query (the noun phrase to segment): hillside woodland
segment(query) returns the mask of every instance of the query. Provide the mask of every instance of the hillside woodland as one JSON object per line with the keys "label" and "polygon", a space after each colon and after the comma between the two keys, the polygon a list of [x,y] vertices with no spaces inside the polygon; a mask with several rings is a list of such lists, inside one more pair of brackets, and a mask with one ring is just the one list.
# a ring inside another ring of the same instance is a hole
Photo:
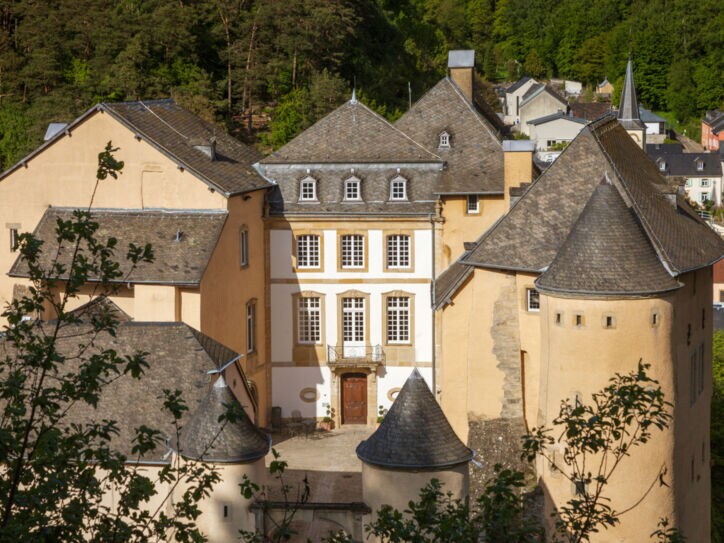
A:
{"label": "hillside woodland", "polygon": [[48,122],[67,122],[98,101],[143,100],[172,96],[191,110],[223,124],[241,138],[266,150],[279,146],[348,97],[353,84],[366,102],[392,120],[444,74],[447,51],[452,48],[475,48],[481,77],[493,83],[512,81],[523,75],[572,78],[591,85],[606,77],[615,83],[622,79],[628,53],[633,54],[639,98],[649,108],[670,112],[680,121],[697,118],[703,111],[721,105],[724,92],[724,11],[719,0],[121,0],[114,2],[91,0],[0,0],[0,168],[6,168],[40,142]]}

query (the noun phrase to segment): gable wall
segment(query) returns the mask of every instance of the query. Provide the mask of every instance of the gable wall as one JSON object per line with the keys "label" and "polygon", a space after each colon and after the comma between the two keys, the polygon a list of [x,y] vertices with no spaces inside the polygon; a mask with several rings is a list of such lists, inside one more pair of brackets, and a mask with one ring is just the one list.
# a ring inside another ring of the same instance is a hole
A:
{"label": "gable wall", "polygon": [[560,111],[566,112],[566,105],[546,91],[544,90],[534,98],[520,108],[520,130],[522,134],[530,135],[530,128],[527,123],[532,120],[556,113]]}
{"label": "gable wall", "polygon": [[64,136],[29,161],[26,167],[20,167],[0,181],[0,275],[0,306],[11,300],[13,285],[24,281],[5,276],[18,255],[10,251],[9,228],[16,228],[21,232],[32,232],[48,206],[70,206],[87,207],[95,184],[98,155],[109,140],[119,149],[114,156],[126,163],[118,180],[108,179],[100,183],[95,196],[94,208],[143,208],[158,207],[182,209],[217,209],[226,207],[226,200],[221,194],[209,192],[208,186],[186,171],[181,171],[171,160],[144,141],[137,141],[131,132],[106,113],[96,113],[74,129],[70,137]]}

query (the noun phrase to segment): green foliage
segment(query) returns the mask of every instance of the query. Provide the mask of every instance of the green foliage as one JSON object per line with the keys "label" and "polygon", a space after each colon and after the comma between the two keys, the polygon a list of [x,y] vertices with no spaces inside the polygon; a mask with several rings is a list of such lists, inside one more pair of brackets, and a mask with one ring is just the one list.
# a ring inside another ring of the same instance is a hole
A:
{"label": "green foliage", "polygon": [[[134,429],[132,459],[115,451],[111,443],[119,431],[118,421],[104,420],[82,423],[72,415],[95,408],[105,387],[119,377],[140,380],[148,365],[143,352],[122,356],[112,349],[100,349],[95,342],[104,335],[114,336],[118,323],[112,312],[99,306],[98,313],[81,322],[79,316],[67,310],[92,278],[96,286],[95,295],[113,293],[116,282],[125,279],[115,256],[120,249],[115,238],[98,239],[98,227],[90,209],[75,211],[70,219],[57,221],[55,235],[59,250],[71,256],[69,264],[43,258],[44,244],[30,233],[20,234],[18,252],[28,268],[31,286],[27,294],[10,302],[1,314],[7,321],[0,345],[0,459],[0,532],[2,541],[137,542],[175,537],[176,541],[203,541],[194,521],[200,513],[198,505],[219,479],[217,471],[197,462],[182,462],[177,458],[162,467],[154,480],[137,467],[139,458],[163,446],[161,432],[143,425]],[[112,155],[116,150],[110,142],[100,154],[96,184],[116,181],[124,165]],[[181,418],[187,409],[178,391],[163,390],[164,408],[178,440]],[[129,245],[124,256],[131,264],[129,274],[141,263],[153,261],[152,247]],[[163,488],[178,489],[171,502],[167,493],[159,495],[157,483]],[[46,323],[35,317],[47,310],[57,317]],[[147,504],[155,496],[163,506],[153,509]],[[114,495],[113,506],[106,498],[111,491]]]}

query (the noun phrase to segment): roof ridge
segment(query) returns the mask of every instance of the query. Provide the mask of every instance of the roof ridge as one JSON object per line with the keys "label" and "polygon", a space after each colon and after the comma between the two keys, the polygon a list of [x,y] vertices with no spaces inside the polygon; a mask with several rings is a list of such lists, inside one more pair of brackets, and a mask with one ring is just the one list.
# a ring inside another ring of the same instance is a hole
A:
{"label": "roof ridge", "polygon": [[502,134],[498,131],[493,131],[490,125],[491,124],[481,113],[477,111],[474,103],[466,97],[462,91],[454,81],[448,76],[443,79],[448,82],[454,91],[463,101],[470,111],[471,111],[478,121],[500,145],[502,149]]}

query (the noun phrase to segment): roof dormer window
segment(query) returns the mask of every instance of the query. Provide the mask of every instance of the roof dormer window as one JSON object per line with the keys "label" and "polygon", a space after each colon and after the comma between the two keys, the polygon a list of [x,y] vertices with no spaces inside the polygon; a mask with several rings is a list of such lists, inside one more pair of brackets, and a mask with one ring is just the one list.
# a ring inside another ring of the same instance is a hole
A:
{"label": "roof dormer window", "polygon": [[704,161],[700,158],[696,160],[696,170],[700,172],[704,170]]}
{"label": "roof dormer window", "polygon": [[313,178],[308,176],[300,181],[300,186],[299,201],[317,201],[317,192],[316,187],[317,181]]}
{"label": "roof dormer window", "polygon": [[361,182],[359,178],[354,176],[344,181],[344,201],[359,201],[362,199],[361,190]]}
{"label": "roof dormer window", "polygon": [[666,162],[662,159],[660,159],[658,163],[659,165],[659,169],[662,173],[663,172],[666,170]]}
{"label": "roof dormer window", "polygon": [[391,181],[390,192],[390,200],[397,201],[403,201],[407,200],[407,193],[406,186],[407,180],[401,176],[397,176]]}
{"label": "roof dormer window", "polygon": [[447,131],[443,131],[443,132],[439,134],[439,148],[450,148],[451,146],[451,140],[450,135]]}

